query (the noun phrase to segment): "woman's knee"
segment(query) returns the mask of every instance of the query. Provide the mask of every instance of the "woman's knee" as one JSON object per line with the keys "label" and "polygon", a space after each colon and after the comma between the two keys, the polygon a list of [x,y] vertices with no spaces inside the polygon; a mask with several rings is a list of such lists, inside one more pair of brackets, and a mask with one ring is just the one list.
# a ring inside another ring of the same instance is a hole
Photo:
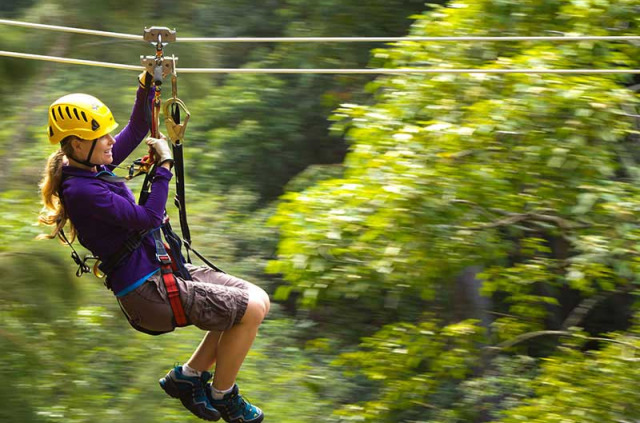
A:
{"label": "woman's knee", "polygon": [[268,294],[261,288],[253,284],[249,290],[250,299],[260,303],[264,311],[263,313],[265,317],[268,313],[270,309],[270,300]]}
{"label": "woman's knee", "polygon": [[243,323],[247,323],[257,325],[261,324],[269,311],[270,303],[268,296],[264,291],[258,288],[260,290],[249,290],[249,298],[246,310],[242,320]]}
{"label": "woman's knee", "polygon": [[266,317],[270,309],[270,300],[269,296],[264,290],[260,288],[260,297],[263,304],[264,310],[264,316]]}

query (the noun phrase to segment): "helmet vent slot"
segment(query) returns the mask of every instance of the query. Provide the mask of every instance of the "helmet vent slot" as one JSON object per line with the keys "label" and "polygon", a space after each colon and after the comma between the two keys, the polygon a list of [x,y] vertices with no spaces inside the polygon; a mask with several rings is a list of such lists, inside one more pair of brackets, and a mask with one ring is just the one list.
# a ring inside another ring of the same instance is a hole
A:
{"label": "helmet vent slot", "polygon": [[100,128],[100,126],[98,122],[94,119],[93,118],[91,123],[92,127],[92,130],[95,131]]}
{"label": "helmet vent slot", "polygon": [[52,108],[51,111],[51,115],[52,113],[53,120],[57,122],[56,112],[55,108]]}
{"label": "helmet vent slot", "polygon": [[74,108],[73,111],[75,116],[77,120],[80,120],[80,117],[79,116],[76,108]]}
{"label": "helmet vent slot", "polygon": [[62,111],[62,109],[59,105],[58,110],[58,112],[61,119],[64,120],[64,117]]}
{"label": "helmet vent slot", "polygon": [[53,130],[51,126],[49,126],[49,136],[52,137],[53,137],[53,134],[54,136]]}
{"label": "helmet vent slot", "polygon": [[86,122],[88,122],[88,120],[87,119],[84,111],[81,111],[81,115],[83,120]]}
{"label": "helmet vent slot", "polygon": [[70,119],[72,119],[72,117],[68,106],[64,108],[66,109],[65,110]]}

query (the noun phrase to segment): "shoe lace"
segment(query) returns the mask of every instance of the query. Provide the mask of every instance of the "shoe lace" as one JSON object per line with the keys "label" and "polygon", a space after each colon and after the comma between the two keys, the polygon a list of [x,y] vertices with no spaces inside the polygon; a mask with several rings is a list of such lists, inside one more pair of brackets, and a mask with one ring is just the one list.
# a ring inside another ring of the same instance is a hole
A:
{"label": "shoe lace", "polygon": [[252,407],[250,403],[246,400],[239,393],[232,399],[230,408],[232,413],[235,414],[239,411],[244,415],[248,413],[252,412]]}
{"label": "shoe lace", "polygon": [[197,381],[194,381],[194,385],[193,390],[197,395],[205,395],[205,389],[207,389],[207,383],[210,378],[211,377],[209,373],[205,372],[204,371],[197,379]]}
{"label": "shoe lace", "polygon": [[194,395],[201,396],[205,394],[205,390],[204,392],[205,386],[199,381],[198,381],[194,383],[192,390],[194,394]]}

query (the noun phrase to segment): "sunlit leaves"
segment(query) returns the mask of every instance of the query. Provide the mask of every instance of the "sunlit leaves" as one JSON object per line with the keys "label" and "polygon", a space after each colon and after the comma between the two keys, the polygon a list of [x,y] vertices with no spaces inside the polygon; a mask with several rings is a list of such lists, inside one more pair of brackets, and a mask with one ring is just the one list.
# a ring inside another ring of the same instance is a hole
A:
{"label": "sunlit leaves", "polygon": [[640,345],[637,337],[615,336],[610,343],[605,342],[602,351],[583,353],[566,348],[560,355],[546,359],[542,369],[542,374],[536,381],[534,385],[536,396],[517,407],[504,413],[504,418],[499,421],[506,423],[520,422],[524,420],[537,423],[564,422],[570,423],[627,421],[640,418],[640,410],[636,405],[640,400],[637,388],[637,382],[640,377],[640,366],[638,360]]}
{"label": "sunlit leaves", "polygon": [[470,375],[471,369],[479,354],[477,342],[482,338],[482,329],[473,321],[466,321],[440,328],[433,322],[424,322],[417,324],[400,323],[386,326],[372,336],[363,339],[358,352],[342,354],[336,363],[363,373],[379,385],[377,398],[358,407],[347,406],[337,412],[339,416],[352,416],[356,413],[364,413],[364,421],[392,420],[399,415],[411,415],[410,409],[420,408],[424,402],[438,395],[437,388],[452,381],[461,380]]}
{"label": "sunlit leaves", "polygon": [[[640,202],[636,151],[638,95],[626,87],[632,84],[630,76],[538,75],[414,75],[382,76],[368,86],[378,101],[370,106],[346,104],[335,112],[336,130],[346,131],[352,145],[342,178],[322,182],[302,192],[285,196],[273,220],[282,233],[278,259],[270,268],[282,272],[294,290],[313,292],[314,304],[346,310],[351,300],[366,305],[396,289],[404,299],[416,294],[427,300],[447,299],[456,278],[467,266],[482,266],[483,293],[499,300],[489,342],[503,342],[568,321],[574,324],[591,311],[576,307],[576,301],[606,297],[616,292],[633,290],[639,263],[637,212]],[[615,35],[634,34],[638,1],[458,1],[417,18],[410,35],[543,35],[549,33]],[[448,68],[638,68],[637,54],[629,43],[420,43],[404,42],[386,51],[376,50],[374,62],[396,67],[425,66]],[[340,415],[367,421],[422,421],[426,412],[438,421],[473,421],[478,416],[455,420],[460,410],[446,398],[439,397],[452,408],[441,412],[428,400],[433,392],[448,391],[452,385],[427,377],[428,382],[412,380],[422,372],[395,358],[410,351],[405,345],[406,330],[414,323],[397,323],[364,340],[359,351],[344,357],[359,365],[368,376],[399,395],[383,392],[372,400],[342,409]],[[425,357],[439,345],[437,337],[422,335],[409,342],[421,346],[415,357]],[[539,351],[552,352],[557,339],[538,341]],[[560,416],[569,405],[548,404]],[[413,410],[416,414],[393,414],[400,408]],[[527,345],[515,344],[513,350],[528,352]],[[573,407],[582,415],[590,407]],[[575,375],[575,384],[589,384]],[[403,380],[392,383],[395,373]]]}

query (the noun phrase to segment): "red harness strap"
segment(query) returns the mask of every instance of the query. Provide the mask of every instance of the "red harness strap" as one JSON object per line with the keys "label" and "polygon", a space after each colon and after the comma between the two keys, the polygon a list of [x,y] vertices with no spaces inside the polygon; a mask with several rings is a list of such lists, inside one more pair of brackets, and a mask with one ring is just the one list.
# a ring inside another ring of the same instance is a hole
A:
{"label": "red harness strap", "polygon": [[167,254],[158,254],[158,258],[161,264],[161,274],[168,296],[177,326],[182,327],[188,324],[187,320],[180,297],[176,279],[172,269],[172,262],[170,256]]}

